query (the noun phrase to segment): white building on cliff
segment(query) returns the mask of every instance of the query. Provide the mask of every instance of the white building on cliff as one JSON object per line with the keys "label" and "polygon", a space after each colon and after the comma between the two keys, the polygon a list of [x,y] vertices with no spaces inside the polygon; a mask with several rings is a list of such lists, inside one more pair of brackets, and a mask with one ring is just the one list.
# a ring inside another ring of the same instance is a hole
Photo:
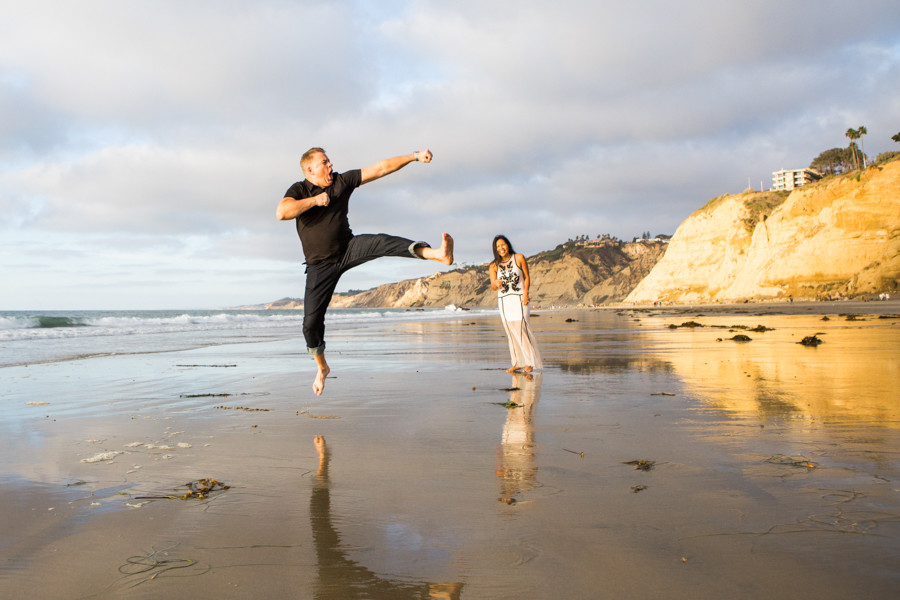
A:
{"label": "white building on cliff", "polygon": [[773,171],[773,190],[791,190],[821,178],[822,174],[815,170],[810,168],[803,169]]}

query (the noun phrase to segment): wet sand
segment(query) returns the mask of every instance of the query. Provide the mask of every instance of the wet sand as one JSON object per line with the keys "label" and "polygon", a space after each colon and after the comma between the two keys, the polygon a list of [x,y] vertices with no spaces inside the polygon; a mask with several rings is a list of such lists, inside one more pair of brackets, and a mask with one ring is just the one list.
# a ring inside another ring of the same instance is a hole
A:
{"label": "wet sand", "polygon": [[[235,598],[888,598],[900,585],[900,302],[864,303],[780,304],[536,312],[534,322],[546,369],[532,377],[506,374],[508,350],[499,318],[461,314],[454,320],[368,327],[329,336],[329,361],[334,372],[321,399],[309,390],[315,372],[301,339],[0,369],[4,421],[0,426],[0,559],[0,598],[152,598],[185,596]],[[163,499],[187,493],[184,483],[210,477],[231,487],[202,499]],[[825,342],[816,348],[796,344],[813,333]],[[323,457],[313,442],[318,433],[327,441]],[[669,327],[691,320],[703,327]],[[730,340],[739,333],[753,338],[743,343]],[[631,461],[653,463],[647,471]]]}

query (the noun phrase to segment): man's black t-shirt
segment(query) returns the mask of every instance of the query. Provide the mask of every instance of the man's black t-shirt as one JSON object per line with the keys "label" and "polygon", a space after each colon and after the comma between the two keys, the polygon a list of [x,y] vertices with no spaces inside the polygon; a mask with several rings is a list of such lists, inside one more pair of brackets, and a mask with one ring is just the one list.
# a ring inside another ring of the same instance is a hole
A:
{"label": "man's black t-shirt", "polygon": [[334,173],[332,185],[324,189],[306,180],[294,183],[286,192],[285,197],[300,199],[316,196],[324,191],[329,195],[329,205],[313,207],[300,214],[296,219],[296,228],[301,241],[307,264],[311,265],[323,262],[330,263],[339,262],[349,242],[353,235],[349,225],[348,214],[349,199],[354,190],[361,184],[361,171],[357,169],[341,173]]}

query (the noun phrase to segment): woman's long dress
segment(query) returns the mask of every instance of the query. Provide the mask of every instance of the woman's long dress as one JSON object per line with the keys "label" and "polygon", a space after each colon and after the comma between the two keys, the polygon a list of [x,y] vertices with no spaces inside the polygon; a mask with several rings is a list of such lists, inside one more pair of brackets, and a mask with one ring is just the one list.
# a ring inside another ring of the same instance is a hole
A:
{"label": "woman's long dress", "polygon": [[516,368],[522,368],[530,366],[536,369],[541,369],[543,365],[535,340],[529,318],[530,312],[529,308],[521,303],[524,292],[523,285],[523,273],[512,256],[508,261],[498,264],[498,277],[500,284],[498,291],[498,304],[501,317],[508,339],[512,365]]}

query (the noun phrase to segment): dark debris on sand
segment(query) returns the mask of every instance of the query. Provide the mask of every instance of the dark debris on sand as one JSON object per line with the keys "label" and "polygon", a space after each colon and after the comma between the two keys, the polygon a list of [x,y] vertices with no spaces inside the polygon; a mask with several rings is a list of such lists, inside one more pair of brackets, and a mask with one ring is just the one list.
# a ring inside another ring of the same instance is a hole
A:
{"label": "dark debris on sand", "polygon": [[634,465],[637,470],[647,471],[651,470],[656,463],[656,461],[642,460],[634,460],[623,463],[629,465]]}
{"label": "dark debris on sand", "polygon": [[789,456],[780,454],[776,454],[764,461],[764,462],[772,464],[799,467],[809,469],[814,469],[817,465],[804,456]]}
{"label": "dark debris on sand", "polygon": [[[746,343],[752,341],[752,338],[744,334],[738,334],[726,340],[733,341],[740,343]],[[716,341],[718,342],[722,342],[724,338],[717,338]]]}
{"label": "dark debris on sand", "polygon": [[804,337],[798,344],[810,347],[815,347],[825,342],[816,336],[819,334],[815,335],[809,336]]}
{"label": "dark debris on sand", "polygon": [[199,499],[205,499],[213,492],[228,490],[230,486],[211,478],[203,478],[184,484],[190,490],[182,495],[139,496],[135,499],[176,499],[180,500]]}
{"label": "dark debris on sand", "polygon": [[668,327],[671,329],[686,328],[694,328],[703,327],[705,326],[694,321],[683,322],[681,325],[670,324]]}

